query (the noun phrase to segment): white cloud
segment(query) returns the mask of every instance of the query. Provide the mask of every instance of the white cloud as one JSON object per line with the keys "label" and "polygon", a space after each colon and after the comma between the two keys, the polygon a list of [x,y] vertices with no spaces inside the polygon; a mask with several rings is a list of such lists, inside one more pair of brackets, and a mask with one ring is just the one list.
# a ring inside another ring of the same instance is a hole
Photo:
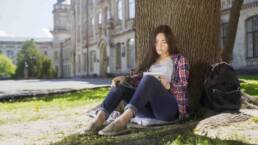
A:
{"label": "white cloud", "polygon": [[0,30],[0,37],[15,37],[15,35],[11,33],[7,33],[6,31]]}
{"label": "white cloud", "polygon": [[41,29],[43,33],[43,35],[44,37],[51,38],[53,37],[52,34],[51,34],[49,29],[47,28],[43,28]]}

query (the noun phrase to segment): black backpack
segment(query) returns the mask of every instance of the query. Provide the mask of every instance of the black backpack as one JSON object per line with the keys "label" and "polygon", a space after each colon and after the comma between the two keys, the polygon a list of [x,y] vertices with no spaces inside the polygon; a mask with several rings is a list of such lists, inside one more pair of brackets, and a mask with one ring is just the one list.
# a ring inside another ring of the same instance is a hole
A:
{"label": "black backpack", "polygon": [[240,83],[238,78],[233,68],[228,64],[224,62],[220,62],[222,63],[217,63],[210,66],[204,80],[204,92],[201,101],[202,104],[207,107],[216,111],[222,112],[223,111],[237,111],[240,109],[241,105],[241,98]]}

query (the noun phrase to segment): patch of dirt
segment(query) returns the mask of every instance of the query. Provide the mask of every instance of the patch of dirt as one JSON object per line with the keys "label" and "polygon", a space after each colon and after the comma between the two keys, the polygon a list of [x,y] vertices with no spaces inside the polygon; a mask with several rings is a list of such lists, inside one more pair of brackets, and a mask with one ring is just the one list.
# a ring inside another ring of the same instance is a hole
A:
{"label": "patch of dirt", "polygon": [[[82,132],[87,123],[90,119],[86,114],[87,111],[97,105],[94,103],[82,107],[78,107],[66,109],[62,111],[57,112],[56,110],[48,110],[48,114],[55,115],[44,119],[38,119],[40,120],[18,123],[9,123],[0,125],[0,141],[1,139],[0,145],[45,145],[62,140],[65,137],[73,134]],[[10,118],[13,114],[9,114]]]}

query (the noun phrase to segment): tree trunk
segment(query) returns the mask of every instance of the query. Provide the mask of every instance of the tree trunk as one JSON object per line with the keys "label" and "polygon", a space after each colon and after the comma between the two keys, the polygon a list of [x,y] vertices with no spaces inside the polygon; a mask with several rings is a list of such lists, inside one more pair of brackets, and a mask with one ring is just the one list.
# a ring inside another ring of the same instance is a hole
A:
{"label": "tree trunk", "polygon": [[207,69],[208,65],[220,61],[221,55],[219,44],[220,11],[220,0],[136,0],[136,37],[137,59],[138,64],[143,61],[144,52],[149,48],[149,42],[150,32],[157,26],[161,24],[165,24],[170,25],[177,39],[177,45],[180,51],[183,55],[187,57],[190,63],[190,85],[189,89],[190,97],[190,104],[192,111],[196,111],[198,109],[200,97],[202,92],[204,75]]}
{"label": "tree trunk", "polygon": [[232,61],[233,50],[234,46],[235,40],[238,24],[239,16],[240,16],[240,12],[243,1],[244,0],[234,0],[232,6],[230,13],[229,26],[228,24],[227,37],[228,35],[225,46],[223,50],[222,56],[222,60],[229,63]]}

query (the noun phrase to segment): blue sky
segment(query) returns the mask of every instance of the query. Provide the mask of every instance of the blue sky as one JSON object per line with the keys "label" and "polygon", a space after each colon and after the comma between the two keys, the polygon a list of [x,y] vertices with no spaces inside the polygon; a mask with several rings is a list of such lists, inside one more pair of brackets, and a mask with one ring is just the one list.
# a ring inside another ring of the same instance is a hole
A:
{"label": "blue sky", "polygon": [[52,35],[48,31],[53,29],[53,17],[52,13],[53,5],[58,0],[0,0],[0,37],[52,37]]}

